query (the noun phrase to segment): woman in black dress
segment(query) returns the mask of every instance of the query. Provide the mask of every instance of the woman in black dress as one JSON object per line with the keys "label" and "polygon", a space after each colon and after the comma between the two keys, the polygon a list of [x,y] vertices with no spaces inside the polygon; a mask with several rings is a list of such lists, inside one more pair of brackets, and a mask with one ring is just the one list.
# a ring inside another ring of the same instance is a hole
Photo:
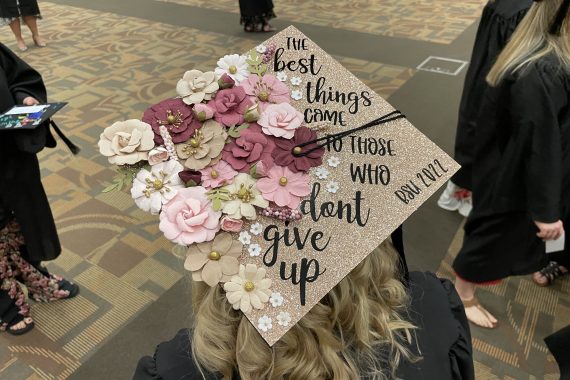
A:
{"label": "woman in black dress", "polygon": [[273,0],[239,0],[241,19],[240,23],[243,25],[246,32],[270,32],[276,30],[269,24],[269,20],[276,17],[273,11]]}
{"label": "woman in black dress", "polygon": [[[8,131],[0,132],[0,330],[16,335],[24,334],[34,326],[20,283],[28,287],[28,296],[38,302],[45,302],[76,296],[79,290],[78,286],[58,276],[51,274],[41,265],[41,261],[54,260],[62,252],[51,210],[42,184],[38,160],[36,154],[45,147],[54,147],[56,143],[47,126],[43,124],[36,129],[24,131]],[[0,113],[4,113],[17,104],[32,105],[47,101],[45,88],[41,76],[0,42]]]}
{"label": "woman in black dress", "polygon": [[484,97],[475,129],[476,150],[473,166],[473,192],[474,208],[466,223],[464,243],[453,265],[457,277],[455,286],[465,306],[468,319],[479,326],[493,329],[498,321],[479,304],[474,295],[476,285],[492,283],[512,275],[530,274],[542,268],[547,262],[544,241],[556,239],[563,233],[562,218],[570,213],[570,31],[569,16],[570,0],[547,0],[534,3],[490,71],[487,80],[490,86]]}
{"label": "woman in black dress", "polygon": [[27,51],[27,46],[22,36],[20,17],[28,27],[32,33],[32,37],[35,45],[39,47],[45,47],[47,43],[40,37],[37,25],[37,19],[42,17],[38,6],[37,0],[2,0],[0,3],[0,25],[9,24],[16,39],[18,46],[21,51]]}

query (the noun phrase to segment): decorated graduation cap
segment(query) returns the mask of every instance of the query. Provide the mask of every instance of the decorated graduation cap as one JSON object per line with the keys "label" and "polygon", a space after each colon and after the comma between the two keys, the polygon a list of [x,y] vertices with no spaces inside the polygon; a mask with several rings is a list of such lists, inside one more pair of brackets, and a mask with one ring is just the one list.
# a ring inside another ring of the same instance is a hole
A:
{"label": "decorated graduation cap", "polygon": [[273,345],[319,301],[440,187],[459,167],[454,161],[406,120],[404,116],[342,66],[296,28],[289,27],[245,54],[226,55],[219,60],[216,68],[195,68],[186,72],[176,87],[177,96],[149,107],[142,118],[115,123],[103,131],[99,144],[101,153],[120,166],[118,178],[104,192],[121,187],[133,177],[131,194],[139,208],[159,215],[159,228],[185,258],[185,267],[196,281],[224,288],[228,303],[245,314],[269,345]]}

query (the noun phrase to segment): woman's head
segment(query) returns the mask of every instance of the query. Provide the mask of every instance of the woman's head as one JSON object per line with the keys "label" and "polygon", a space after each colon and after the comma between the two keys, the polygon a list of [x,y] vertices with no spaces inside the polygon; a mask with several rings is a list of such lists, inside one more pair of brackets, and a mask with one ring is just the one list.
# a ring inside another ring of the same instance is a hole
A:
{"label": "woman's head", "polygon": [[570,70],[570,19],[569,0],[543,0],[535,1],[503,50],[487,76],[487,82],[494,87],[509,73],[513,73],[525,67],[529,64],[551,53],[555,54],[566,68]]}
{"label": "woman's head", "polygon": [[380,379],[393,370],[402,356],[409,356],[403,344],[410,336],[412,325],[402,318],[408,301],[406,291],[399,278],[396,253],[391,243],[386,241],[374,251],[316,305],[271,348],[241,312],[233,310],[219,286],[212,288],[200,282],[193,283],[192,296],[195,317],[192,342],[193,356],[199,366],[213,372],[219,372],[229,379],[233,370],[237,368],[243,380],[287,378],[293,380],[300,379],[359,379],[364,375]]}

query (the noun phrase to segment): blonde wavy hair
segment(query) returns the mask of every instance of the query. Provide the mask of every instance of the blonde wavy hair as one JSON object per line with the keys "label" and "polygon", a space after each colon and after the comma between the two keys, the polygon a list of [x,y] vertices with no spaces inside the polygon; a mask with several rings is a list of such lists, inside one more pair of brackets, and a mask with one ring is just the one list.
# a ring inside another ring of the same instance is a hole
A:
{"label": "blonde wavy hair", "polygon": [[510,40],[498,57],[496,62],[487,75],[486,79],[490,86],[497,86],[506,75],[517,72],[528,65],[549,54],[554,53],[566,69],[570,69],[570,40],[569,13],[565,17],[561,27],[559,35],[551,35],[549,31],[563,0],[544,0],[533,4],[513,34]]}
{"label": "blonde wavy hair", "polygon": [[[272,347],[268,345],[243,314],[232,309],[220,286],[210,287],[202,282],[194,282],[192,286],[192,302],[195,315],[192,336],[192,354],[197,365],[211,373],[221,373],[226,380],[231,379],[233,371],[238,371],[242,380],[280,379],[299,380],[320,380],[331,379],[356,380],[365,377],[373,379],[386,379],[389,373],[393,374],[401,359],[416,360],[405,347],[411,340],[414,326],[404,318],[409,299],[400,278],[396,252],[390,241],[385,241],[339,283]],[[379,357],[379,350],[385,354],[382,361]]]}

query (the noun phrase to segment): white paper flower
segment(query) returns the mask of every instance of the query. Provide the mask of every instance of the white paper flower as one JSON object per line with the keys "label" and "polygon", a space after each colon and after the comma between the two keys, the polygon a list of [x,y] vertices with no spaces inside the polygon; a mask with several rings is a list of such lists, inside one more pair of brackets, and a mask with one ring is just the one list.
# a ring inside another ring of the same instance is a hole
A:
{"label": "white paper flower", "polygon": [[242,231],[241,233],[240,231],[239,239],[238,239],[242,244],[247,245],[251,243],[251,235],[246,231]]}
{"label": "white paper flower", "polygon": [[219,88],[215,73],[213,72],[202,72],[198,70],[190,70],[185,73],[182,79],[178,81],[176,88],[177,94],[182,98],[183,102],[189,105],[200,103],[205,100],[208,101],[212,99]]}
{"label": "white paper flower", "polygon": [[236,54],[226,55],[218,60],[217,64],[217,68],[215,70],[215,74],[219,79],[225,72],[238,84],[249,76],[249,67],[247,63],[247,57]]}
{"label": "white paper flower", "polygon": [[326,189],[329,193],[333,193],[334,194],[338,191],[339,187],[339,183],[337,182],[332,181],[328,183],[327,182]]}
{"label": "white paper flower", "polygon": [[139,120],[134,119],[118,122],[106,128],[100,136],[100,139],[98,144],[101,154],[107,157],[110,163],[118,165],[133,164],[148,159],[149,151],[154,148],[154,133],[150,125]]}
{"label": "white paper flower", "polygon": [[278,292],[273,292],[275,293],[272,293],[270,298],[269,301],[273,307],[278,307],[283,305],[284,299],[282,295]]}
{"label": "white paper flower", "polygon": [[255,207],[265,208],[269,205],[268,201],[263,198],[256,186],[257,181],[248,174],[246,173],[241,173],[236,176],[231,184],[222,188],[230,193],[231,200],[223,202],[222,212],[232,218],[237,219],[244,217],[249,220],[255,220],[257,216]]}
{"label": "white paper flower", "polygon": [[279,81],[284,82],[287,80],[287,74],[283,71],[279,71],[278,73],[277,71],[276,77]]}
{"label": "white paper flower", "polygon": [[247,264],[247,266],[241,265],[239,271],[238,275],[232,277],[230,281],[225,283],[223,287],[226,292],[226,297],[234,309],[247,313],[254,308],[259,310],[264,308],[264,303],[269,301],[271,283],[271,279],[266,278],[266,270],[263,268],[259,268],[254,264]]}
{"label": "white paper flower", "polygon": [[256,236],[260,235],[263,231],[263,226],[261,223],[257,222],[257,223],[252,224],[250,228],[250,233]]}
{"label": "white paper flower", "polygon": [[258,328],[264,332],[268,332],[267,331],[272,329],[272,319],[270,318],[266,315],[265,315],[258,319]]}
{"label": "white paper flower", "polygon": [[287,312],[280,312],[277,317],[277,321],[279,325],[284,326],[288,326],[291,321],[291,317],[289,313]]}
{"label": "white paper flower", "polygon": [[325,167],[318,167],[315,171],[314,173],[316,177],[322,180],[327,179],[330,173]]}
{"label": "white paper flower", "polygon": [[256,51],[260,54],[264,54],[267,50],[267,47],[265,45],[261,44],[256,47]]}
{"label": "white paper flower", "polygon": [[300,77],[292,77],[290,80],[291,84],[295,86],[296,86],[300,85],[302,81]]}
{"label": "white paper flower", "polygon": [[250,256],[255,257],[259,256],[261,253],[261,247],[257,244],[251,244],[248,249]]}
{"label": "white paper flower", "polygon": [[336,168],[340,163],[340,159],[337,157],[333,156],[329,158],[328,158],[327,162],[330,167],[332,167]]}
{"label": "white paper flower", "polygon": [[302,93],[300,90],[293,90],[291,93],[291,98],[298,101],[299,100],[303,98]]}
{"label": "white paper flower", "polygon": [[185,188],[184,184],[177,174],[184,169],[180,162],[173,160],[153,165],[149,170],[143,169],[139,171],[134,180],[131,190],[131,195],[138,207],[145,211],[150,212],[155,215],[159,213],[163,205],[176,196],[179,189]]}

